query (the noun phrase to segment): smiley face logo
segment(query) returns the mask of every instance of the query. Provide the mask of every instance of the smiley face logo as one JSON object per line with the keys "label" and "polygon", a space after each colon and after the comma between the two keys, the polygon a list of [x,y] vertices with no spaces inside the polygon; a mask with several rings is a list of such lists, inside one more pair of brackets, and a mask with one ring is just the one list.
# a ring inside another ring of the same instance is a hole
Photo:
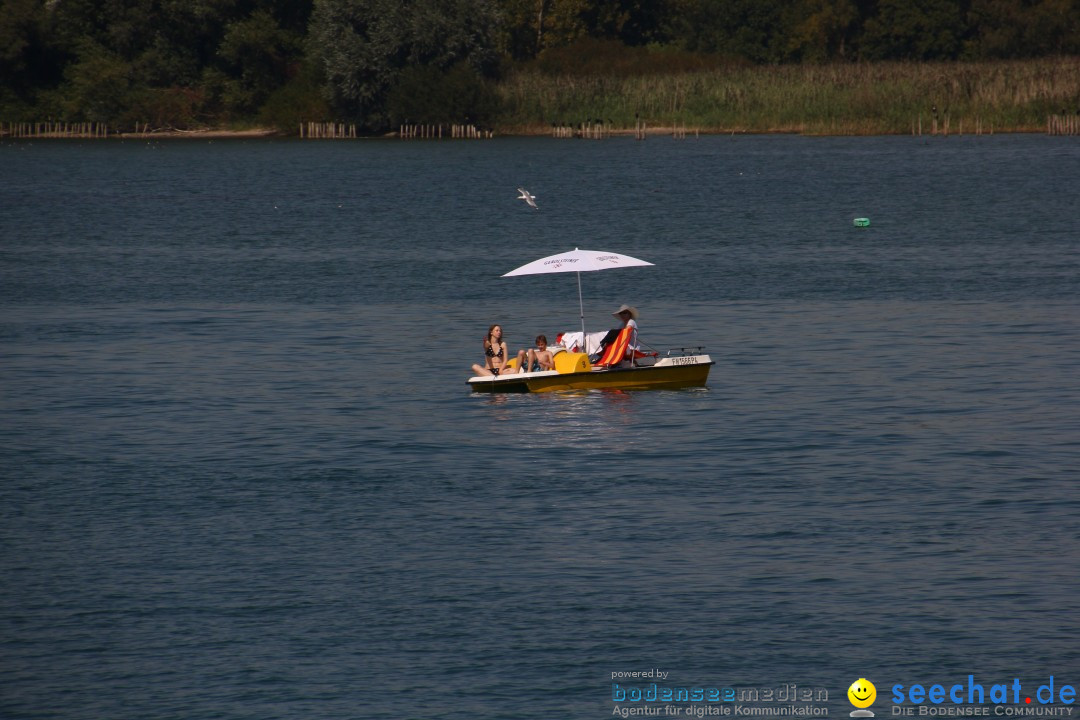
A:
{"label": "smiley face logo", "polygon": [[851,704],[857,708],[866,708],[873,704],[876,698],[876,687],[869,681],[864,678],[860,678],[849,687],[847,695]]}

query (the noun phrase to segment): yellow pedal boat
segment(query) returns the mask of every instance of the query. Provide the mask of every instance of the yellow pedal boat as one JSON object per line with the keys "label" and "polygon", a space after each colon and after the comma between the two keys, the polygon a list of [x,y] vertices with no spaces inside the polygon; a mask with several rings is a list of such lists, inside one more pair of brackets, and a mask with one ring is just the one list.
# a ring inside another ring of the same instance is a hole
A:
{"label": "yellow pedal boat", "polygon": [[667,357],[639,359],[632,367],[629,363],[611,368],[594,368],[584,353],[558,352],[554,355],[555,369],[551,370],[495,376],[476,376],[469,379],[468,383],[474,392],[547,392],[573,390],[611,389],[626,390],[659,389],[674,389],[705,386],[710,368],[715,362],[698,348],[694,352],[670,351]]}

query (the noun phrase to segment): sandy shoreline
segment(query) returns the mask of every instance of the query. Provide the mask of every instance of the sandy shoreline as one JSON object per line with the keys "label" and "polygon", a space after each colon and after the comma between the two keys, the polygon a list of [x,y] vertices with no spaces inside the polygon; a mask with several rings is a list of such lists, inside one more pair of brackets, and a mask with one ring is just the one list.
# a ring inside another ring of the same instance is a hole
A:
{"label": "sandy shoreline", "polygon": [[119,133],[111,137],[130,138],[180,138],[203,139],[252,138],[272,137],[282,135],[277,130],[268,128],[256,128],[241,130],[207,129],[193,130],[157,130],[146,132],[137,132]]}
{"label": "sandy shoreline", "polygon": [[[299,138],[295,133],[287,133],[272,129],[260,128],[245,130],[231,130],[213,129],[189,131],[178,131],[174,130],[143,133],[121,133],[109,136],[130,139],[178,138],[197,139]],[[776,128],[764,129],[742,128],[732,129],[656,126],[639,131],[648,137],[677,136],[690,139],[696,136],[729,135],[796,135],[821,136],[822,133],[807,132],[798,128]],[[494,137],[550,137],[555,136],[551,128],[513,127],[494,131]],[[585,140],[606,137],[635,137],[639,132],[632,128],[617,128],[600,131],[594,130],[585,135]],[[1045,128],[1016,127],[985,130],[978,134],[995,134],[1045,132]],[[362,135],[357,137],[339,139],[380,139],[401,137],[397,131],[382,134]],[[857,136],[906,135],[911,133],[836,133],[836,136]],[[947,133],[938,131],[937,135],[973,135],[977,133],[969,131],[963,133],[953,130]],[[579,128],[574,128],[572,137],[580,139],[582,135]],[[927,128],[922,134],[933,135]]]}
{"label": "sandy shoreline", "polygon": [[[707,128],[655,126],[636,132],[634,128],[611,128],[586,130],[584,137],[580,128],[559,128],[562,132],[557,135],[551,127],[513,126],[494,130],[494,137],[567,137],[591,139],[606,137],[633,137],[642,132],[647,137],[677,136],[683,138],[691,138],[701,135],[795,135],[822,136],[822,133],[809,133],[798,127],[760,129],[748,128]],[[173,139],[212,140],[277,138],[291,139],[299,136],[270,128],[254,128],[239,130],[206,128],[195,130],[181,130],[169,129],[134,132],[111,133],[107,136],[95,135],[95,139],[119,138],[132,140]],[[89,136],[75,133],[42,132],[37,134],[19,135],[0,131],[0,137],[13,140],[52,139],[84,139]],[[1011,127],[986,130],[979,132],[938,132],[942,136],[955,135],[1027,133],[1047,132],[1045,127]],[[401,137],[397,131],[382,134],[364,135],[351,139],[380,139]],[[834,136],[873,136],[890,134],[839,132]],[[891,133],[904,136],[910,133]],[[921,134],[935,134],[928,131]]]}

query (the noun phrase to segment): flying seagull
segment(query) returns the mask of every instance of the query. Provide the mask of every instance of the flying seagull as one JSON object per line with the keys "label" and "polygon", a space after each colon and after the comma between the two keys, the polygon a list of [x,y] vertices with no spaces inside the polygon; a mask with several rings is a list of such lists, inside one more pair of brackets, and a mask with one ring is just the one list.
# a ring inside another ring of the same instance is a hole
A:
{"label": "flying seagull", "polygon": [[518,190],[521,195],[517,198],[525,201],[528,205],[534,209],[538,210],[539,209],[535,202],[535,196],[531,194],[523,188],[519,187]]}

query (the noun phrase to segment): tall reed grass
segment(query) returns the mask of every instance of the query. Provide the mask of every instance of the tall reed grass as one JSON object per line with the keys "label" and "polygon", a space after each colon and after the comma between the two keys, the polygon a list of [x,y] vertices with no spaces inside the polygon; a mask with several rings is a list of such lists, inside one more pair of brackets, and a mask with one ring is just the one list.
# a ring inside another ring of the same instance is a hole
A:
{"label": "tall reed grass", "polygon": [[498,128],[505,133],[548,133],[552,124],[575,124],[599,120],[616,127],[631,128],[639,118],[653,127],[685,126],[708,132],[786,132],[810,134],[908,134],[921,123],[924,132],[930,132],[935,114],[942,129],[947,116],[952,133],[964,122],[965,131],[974,131],[977,122],[986,131],[1045,131],[1047,115],[1080,111],[1080,57],[1062,57],[1024,61],[933,63],[894,63],[741,67],[689,73],[627,77],[600,75],[546,75],[536,71],[521,71],[507,77],[497,88],[503,104]]}

